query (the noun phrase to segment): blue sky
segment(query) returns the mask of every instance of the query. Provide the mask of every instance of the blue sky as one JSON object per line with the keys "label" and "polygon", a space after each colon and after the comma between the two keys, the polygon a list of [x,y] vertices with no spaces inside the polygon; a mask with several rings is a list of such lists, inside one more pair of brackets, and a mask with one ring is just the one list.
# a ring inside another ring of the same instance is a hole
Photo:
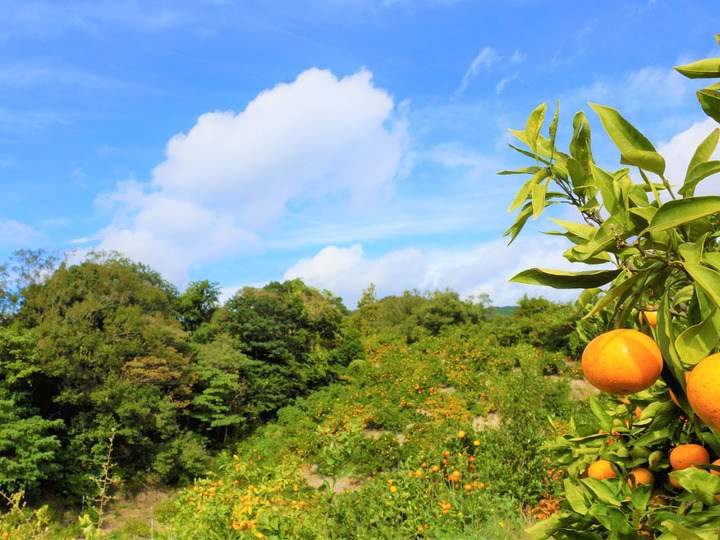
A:
{"label": "blue sky", "polygon": [[[568,300],[575,294],[509,284],[508,277],[529,266],[567,268],[562,240],[539,233],[552,228],[545,218],[537,220],[509,247],[502,235],[515,218],[506,211],[523,179],[495,173],[526,165],[508,146],[508,128],[522,129],[530,112],[541,103],[561,103],[561,146],[566,143],[573,112],[585,109],[593,127],[596,158],[605,169],[619,169],[619,160],[587,102],[616,107],[664,152],[679,183],[693,147],[718,124],[706,119],[693,95],[702,85],[673,73],[672,66],[720,54],[713,33],[720,33],[720,11],[715,0],[689,1],[376,0],[250,1],[0,1],[0,261],[18,249],[45,249],[77,261],[89,249],[118,250],[153,267],[182,289],[189,280],[217,281],[227,296],[241,287],[297,277],[341,296],[350,309],[372,281],[381,297],[411,289],[452,289],[464,296],[488,293],[496,306],[514,303],[524,293]],[[711,178],[704,189],[719,193],[720,183]],[[554,215],[576,219],[564,209]]]}

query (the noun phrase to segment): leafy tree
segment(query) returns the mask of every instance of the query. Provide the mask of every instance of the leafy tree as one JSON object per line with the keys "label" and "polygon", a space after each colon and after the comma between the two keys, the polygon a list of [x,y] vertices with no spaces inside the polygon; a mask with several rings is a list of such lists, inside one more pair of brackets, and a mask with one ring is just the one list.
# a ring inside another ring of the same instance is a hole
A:
{"label": "leafy tree", "polygon": [[192,383],[189,379],[190,352],[186,344],[186,335],[173,317],[176,292],[155,271],[116,255],[95,254],[79,265],[69,266],[65,262],[41,283],[34,282],[22,289],[23,299],[17,320],[30,330],[36,342],[37,352],[33,360],[34,403],[44,418],[60,418],[65,422],[62,483],[72,491],[82,492],[88,475],[106,454],[106,442],[112,429],[117,429],[114,445],[120,468],[127,475],[140,470],[153,469],[153,457],[182,433],[180,414],[190,401]]}
{"label": "leafy tree", "polygon": [[220,292],[218,283],[211,283],[207,280],[190,282],[185,291],[178,299],[178,306],[179,318],[185,330],[191,332],[197,331],[201,325],[209,323],[213,314],[218,307]]}
{"label": "leafy tree", "polygon": [[0,490],[13,493],[23,490],[33,494],[40,487],[41,483],[56,472],[58,468],[57,458],[61,443],[57,433],[65,425],[62,419],[49,420],[42,418],[32,403],[31,395],[32,387],[31,378],[36,369],[33,360],[35,354],[34,341],[30,335],[13,328],[0,328]]}

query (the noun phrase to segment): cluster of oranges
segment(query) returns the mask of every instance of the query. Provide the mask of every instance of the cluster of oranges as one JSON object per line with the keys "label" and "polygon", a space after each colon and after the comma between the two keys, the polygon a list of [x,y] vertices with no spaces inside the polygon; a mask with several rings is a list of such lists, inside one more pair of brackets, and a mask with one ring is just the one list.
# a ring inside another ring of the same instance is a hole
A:
{"label": "cluster of oranges", "polygon": [[[660,377],[664,363],[660,349],[654,340],[642,332],[630,329],[617,329],[602,334],[588,344],[582,355],[582,366],[585,377],[593,386],[607,393],[623,396],[649,389]],[[695,365],[692,370],[685,373],[687,400],[696,416],[715,431],[720,433],[720,353],[710,355]],[[669,456],[672,472],[710,463],[712,458],[702,445],[690,443],[675,445]],[[602,480],[617,477],[617,470],[609,460],[599,459],[588,467],[583,475]],[[631,489],[643,484],[655,484],[654,474],[646,468],[637,468],[628,472],[627,476]],[[655,327],[657,323],[657,312],[641,312],[639,322]],[[677,489],[682,489],[679,482],[672,476],[668,476],[670,483]],[[639,420],[643,412],[637,407],[636,415]],[[676,397],[671,393],[674,403],[679,406]],[[720,458],[711,464],[720,466]],[[625,404],[630,403],[624,398],[620,398]],[[711,469],[712,474],[720,475]]]}
{"label": "cluster of oranges", "polygon": [[[663,368],[663,358],[659,347],[652,338],[638,331],[630,329],[616,329],[602,334],[590,342],[585,349],[582,356],[582,367],[585,376],[590,383],[601,391],[616,395],[630,395],[649,388],[658,380]],[[686,391],[688,402],[697,416],[715,431],[720,432],[720,402],[717,398],[720,393],[720,352],[709,356],[698,363],[690,372],[686,373]]]}

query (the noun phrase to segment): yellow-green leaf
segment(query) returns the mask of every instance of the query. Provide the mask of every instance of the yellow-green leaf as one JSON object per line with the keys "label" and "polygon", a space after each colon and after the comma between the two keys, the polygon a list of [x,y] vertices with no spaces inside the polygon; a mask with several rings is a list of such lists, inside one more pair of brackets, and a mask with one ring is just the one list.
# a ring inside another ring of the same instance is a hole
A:
{"label": "yellow-green leaf", "polygon": [[529,284],[547,286],[560,289],[569,289],[580,288],[584,289],[602,286],[610,282],[618,276],[621,271],[620,269],[573,272],[536,268],[532,268],[519,273],[509,280],[515,282]]}

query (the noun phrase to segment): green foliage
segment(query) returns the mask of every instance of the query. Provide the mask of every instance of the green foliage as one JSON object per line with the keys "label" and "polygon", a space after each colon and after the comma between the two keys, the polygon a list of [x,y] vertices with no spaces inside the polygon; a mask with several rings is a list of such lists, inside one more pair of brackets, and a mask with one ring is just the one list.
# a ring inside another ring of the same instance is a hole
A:
{"label": "green foliage", "polygon": [[[678,193],[665,176],[665,162],[650,141],[615,109],[591,104],[620,154],[620,163],[636,168],[640,181],[634,181],[629,167],[610,172],[599,167],[592,157],[589,124],[583,112],[575,114],[569,155],[555,148],[558,111],[549,127],[549,138],[541,135],[546,105],[533,110],[524,131],[512,131],[531,151],[517,149],[536,163],[512,173],[532,175],[520,190],[510,209],[522,208],[515,223],[506,233],[513,241],[531,215],[536,219],[550,204],[566,203],[578,210],[581,223],[552,220],[564,229],[549,233],[566,237],[574,245],[563,254],[571,263],[612,266],[601,270],[570,272],[535,268],[519,273],[513,281],[556,287],[586,289],[575,304],[588,323],[579,327],[579,334],[587,339],[612,328],[635,327],[652,334],[662,353],[665,365],[659,382],[650,390],[633,395],[628,404],[604,406],[599,402],[590,403],[595,417],[587,423],[573,424],[570,434],[559,435],[547,447],[556,463],[565,467],[569,475],[564,484],[564,511],[531,530],[538,538],[634,538],[643,533],[669,538],[713,538],[720,525],[720,507],[715,495],[720,493],[720,481],[706,470],[671,471],[666,455],[677,445],[691,442],[706,446],[720,456],[720,437],[695,415],[685,397],[686,374],[699,361],[720,349],[720,242],[720,196],[695,196],[695,189],[702,180],[720,170],[720,163],[709,160],[720,138],[720,130],[716,130],[696,149]],[[656,487],[666,495],[664,504],[651,501],[651,486],[630,488],[627,472],[636,467],[648,468],[656,474]],[[719,77],[718,58],[691,63],[676,70],[690,77]],[[608,459],[618,471],[618,478],[605,480],[581,477],[590,463],[598,459]],[[717,84],[697,92],[704,111],[716,120],[720,119]],[[639,314],[646,310],[657,310],[657,328],[653,330]],[[669,483],[669,473],[685,490],[676,495]],[[667,397],[668,387],[675,393],[684,416]],[[643,410],[640,418],[635,415],[635,406]],[[547,191],[552,184],[559,191]]]}
{"label": "green foliage", "polygon": [[399,335],[404,337],[411,343],[425,336],[438,336],[447,330],[463,324],[476,325],[488,316],[490,300],[485,294],[464,301],[460,301],[458,293],[450,290],[421,293],[419,290],[405,291],[402,296],[389,296],[380,300],[376,300],[374,287],[372,284],[358,304],[358,309],[353,315],[352,324],[366,335],[377,334]]}
{"label": "green foliage", "polygon": [[220,292],[218,283],[211,283],[207,280],[203,280],[189,283],[184,293],[178,297],[177,302],[178,317],[183,326],[183,329],[189,332],[195,332],[204,324],[209,323],[219,304],[219,300]]}

